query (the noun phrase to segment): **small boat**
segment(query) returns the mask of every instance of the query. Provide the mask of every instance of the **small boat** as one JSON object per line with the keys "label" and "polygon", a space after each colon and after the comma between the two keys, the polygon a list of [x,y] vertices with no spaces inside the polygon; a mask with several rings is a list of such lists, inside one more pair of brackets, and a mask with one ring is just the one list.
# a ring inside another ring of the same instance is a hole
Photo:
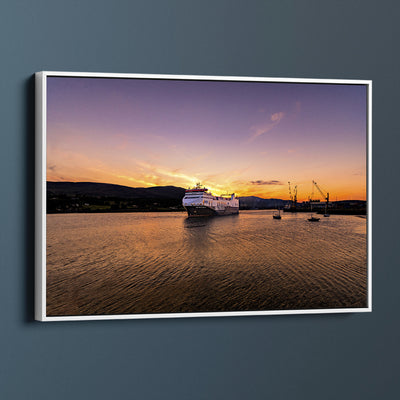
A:
{"label": "small boat", "polygon": [[313,222],[317,222],[321,219],[317,217],[315,217],[313,216],[312,211],[312,203],[310,199],[310,209],[311,215],[310,213],[310,218],[308,218],[308,221]]}
{"label": "small boat", "polygon": [[277,213],[276,211],[273,215],[273,219],[279,219],[279,220],[281,219],[280,210],[279,208]]}

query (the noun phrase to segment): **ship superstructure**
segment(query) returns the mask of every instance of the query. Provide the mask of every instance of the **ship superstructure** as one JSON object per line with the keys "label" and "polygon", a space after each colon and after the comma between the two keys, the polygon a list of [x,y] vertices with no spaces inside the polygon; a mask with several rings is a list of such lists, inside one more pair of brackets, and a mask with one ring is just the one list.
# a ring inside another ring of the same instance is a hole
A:
{"label": "ship superstructure", "polygon": [[188,217],[201,216],[224,215],[239,214],[239,200],[236,198],[234,193],[229,195],[214,196],[208,189],[197,184],[194,188],[186,190],[185,195],[183,198],[182,203],[188,213]]}

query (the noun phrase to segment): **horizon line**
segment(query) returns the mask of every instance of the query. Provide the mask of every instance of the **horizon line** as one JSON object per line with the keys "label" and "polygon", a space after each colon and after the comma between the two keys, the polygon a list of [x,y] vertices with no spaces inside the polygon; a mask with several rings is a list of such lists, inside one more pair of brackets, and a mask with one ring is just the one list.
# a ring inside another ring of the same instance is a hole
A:
{"label": "horizon line", "polygon": [[[188,190],[185,188],[180,186],[170,185],[157,185],[145,187],[137,187],[118,184],[105,182],[87,181],[46,181],[46,185],[48,183],[79,183],[96,184],[100,184],[111,185],[129,188],[134,189],[143,189],[159,187],[174,187],[183,189]],[[269,198],[251,195],[246,196],[236,196],[237,198],[246,197],[254,197],[266,200],[274,200],[291,201],[290,199],[282,198],[277,198],[271,197]],[[330,201],[330,203],[341,201],[363,201],[367,202],[367,199],[364,200],[360,199],[346,199],[342,200],[338,200]],[[300,203],[307,202],[307,200],[299,200],[296,202]],[[319,199],[315,199],[312,201],[316,201]],[[324,200],[319,202],[324,203]]]}

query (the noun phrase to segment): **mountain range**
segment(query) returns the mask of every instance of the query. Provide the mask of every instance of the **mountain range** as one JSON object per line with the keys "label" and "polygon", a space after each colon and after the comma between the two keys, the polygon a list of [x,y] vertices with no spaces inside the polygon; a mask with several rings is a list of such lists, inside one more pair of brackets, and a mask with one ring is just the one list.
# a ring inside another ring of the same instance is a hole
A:
{"label": "mountain range", "polygon": [[[184,197],[186,189],[174,186],[157,186],[146,188],[136,188],[113,184],[89,182],[47,182],[47,197],[52,198],[61,196],[65,196],[69,198],[79,197],[102,198],[108,198],[132,200],[136,199],[167,200],[175,200],[181,204],[180,200]],[[254,196],[247,196],[243,197],[239,197],[240,208],[245,209],[255,209],[283,207],[288,201],[277,199],[266,199]]]}
{"label": "mountain range", "polygon": [[71,196],[103,197],[107,197],[127,199],[157,199],[161,198],[166,199],[174,199],[183,198],[185,193],[185,189],[173,186],[158,186],[146,188],[134,188],[120,185],[103,183],[87,182],[47,182],[47,194],[57,196],[62,195]]}

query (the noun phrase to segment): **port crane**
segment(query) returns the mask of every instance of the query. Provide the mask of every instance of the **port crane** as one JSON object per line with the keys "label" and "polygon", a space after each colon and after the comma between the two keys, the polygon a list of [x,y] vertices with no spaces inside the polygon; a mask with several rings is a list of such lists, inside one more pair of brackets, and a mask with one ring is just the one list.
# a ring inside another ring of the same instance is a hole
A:
{"label": "port crane", "polygon": [[293,193],[292,195],[291,185],[290,181],[288,182],[289,188],[289,194],[291,202],[291,208],[294,210],[296,210],[297,206],[297,185],[295,185],[293,189]]}
{"label": "port crane", "polygon": [[328,215],[327,210],[329,203],[329,192],[327,192],[321,189],[317,182],[313,180],[312,182],[313,184],[318,190],[324,200],[326,201],[325,206],[325,212],[324,217],[329,217],[329,213]]}

